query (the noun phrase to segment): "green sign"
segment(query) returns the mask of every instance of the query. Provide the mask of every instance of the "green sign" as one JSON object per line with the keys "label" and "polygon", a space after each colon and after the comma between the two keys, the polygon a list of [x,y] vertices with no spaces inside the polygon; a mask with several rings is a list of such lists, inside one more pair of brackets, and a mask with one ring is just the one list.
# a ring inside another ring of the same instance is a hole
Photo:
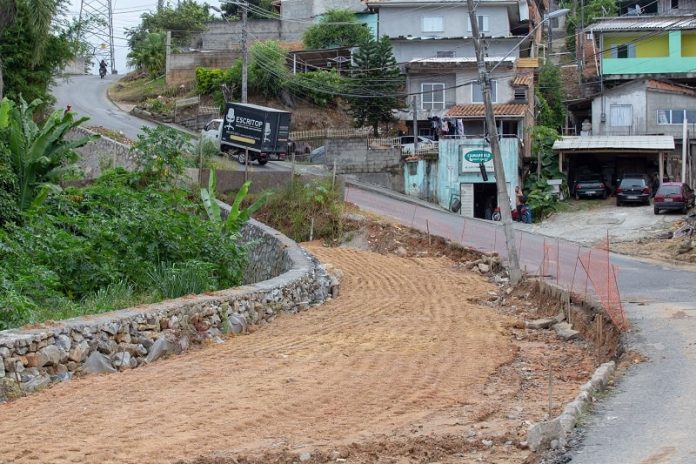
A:
{"label": "green sign", "polygon": [[493,155],[491,152],[484,150],[474,150],[467,152],[463,157],[468,161],[475,164],[484,163],[493,160]]}

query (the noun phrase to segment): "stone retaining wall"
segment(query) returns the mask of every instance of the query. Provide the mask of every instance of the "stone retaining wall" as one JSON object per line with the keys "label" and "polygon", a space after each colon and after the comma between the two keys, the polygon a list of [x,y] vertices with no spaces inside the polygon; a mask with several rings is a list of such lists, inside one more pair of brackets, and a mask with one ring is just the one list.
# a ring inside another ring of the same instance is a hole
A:
{"label": "stone retaining wall", "polygon": [[69,380],[75,375],[120,371],[137,367],[167,355],[185,352],[190,344],[208,339],[221,343],[223,333],[242,334],[250,324],[262,324],[270,322],[281,312],[293,313],[321,303],[338,291],[338,281],[327,272],[316,259],[284,235],[252,219],[244,228],[242,235],[249,244],[249,265],[245,275],[247,285],[203,295],[194,295],[113,312],[71,319],[34,328],[0,331],[0,401],[22,392],[30,392],[54,382]]}
{"label": "stone retaining wall", "polygon": [[[102,135],[100,138],[90,142],[84,146],[74,150],[81,156],[78,163],[83,172],[86,179],[96,179],[104,168],[109,167],[122,167],[128,170],[135,170],[135,163],[133,158],[130,154],[130,147],[107,137]],[[97,134],[95,132],[80,126],[78,126],[66,134],[66,140],[72,140],[80,137]]]}

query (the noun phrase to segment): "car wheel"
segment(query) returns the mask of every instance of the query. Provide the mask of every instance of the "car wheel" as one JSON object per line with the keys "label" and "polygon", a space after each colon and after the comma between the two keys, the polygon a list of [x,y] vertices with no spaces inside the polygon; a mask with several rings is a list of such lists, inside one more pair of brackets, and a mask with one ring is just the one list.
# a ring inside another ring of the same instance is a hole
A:
{"label": "car wheel", "polygon": [[606,200],[608,198],[608,194],[606,190],[605,190],[603,194],[602,199]]}
{"label": "car wheel", "polygon": [[654,213],[655,215],[659,215],[660,210],[656,207],[654,207]]}
{"label": "car wheel", "polygon": [[258,159],[258,163],[259,165],[263,165],[267,164],[268,160],[269,159]]}
{"label": "car wheel", "polygon": [[578,193],[576,191],[575,196],[575,200],[580,200],[580,197]]}
{"label": "car wheel", "polygon": [[616,205],[618,207],[622,206],[621,200],[620,202],[617,198]]}

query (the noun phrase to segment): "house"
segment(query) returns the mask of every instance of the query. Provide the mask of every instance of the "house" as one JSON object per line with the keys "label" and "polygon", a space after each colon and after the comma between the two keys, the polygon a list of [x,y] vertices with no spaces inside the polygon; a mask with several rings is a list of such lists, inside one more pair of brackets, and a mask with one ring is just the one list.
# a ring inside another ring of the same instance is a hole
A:
{"label": "house", "polygon": [[[434,159],[430,159],[414,157],[406,160],[404,170],[404,192],[409,195],[430,201],[451,210],[455,200],[459,200],[461,207],[455,211],[464,216],[488,219],[497,205],[497,192],[490,145],[484,138],[445,138],[440,140],[438,156]],[[506,180],[508,195],[513,199],[515,187],[519,184],[518,178],[520,141],[514,136],[500,139],[500,146]],[[480,166],[482,162],[485,168],[487,178],[485,180]]]}
{"label": "house", "polygon": [[[409,109],[398,113],[397,117],[403,122],[402,127],[410,131],[415,116],[419,135],[435,135],[444,118],[462,119],[463,133],[457,132],[457,136],[480,137],[485,134],[482,96],[479,84],[474,45],[466,2],[450,2],[439,0],[372,0],[367,3],[370,8],[378,12],[378,35],[390,37],[396,59],[405,74],[408,93],[414,96]],[[481,0],[476,4],[479,29],[486,38],[486,52],[492,83],[492,94],[497,116],[503,119],[498,126],[504,134],[523,137],[526,109],[531,107],[532,79],[519,77],[517,63],[520,49],[530,48],[524,45],[517,47],[529,31],[529,11],[526,1],[510,0]]]}
{"label": "house", "polygon": [[[620,81],[646,77],[679,80],[685,82],[696,79],[696,18],[693,14],[684,15],[682,10],[680,14],[661,16],[626,16],[601,19],[586,28],[585,38],[592,48],[591,57],[598,60],[596,73],[605,81]],[[585,51],[586,62],[588,53]]]}

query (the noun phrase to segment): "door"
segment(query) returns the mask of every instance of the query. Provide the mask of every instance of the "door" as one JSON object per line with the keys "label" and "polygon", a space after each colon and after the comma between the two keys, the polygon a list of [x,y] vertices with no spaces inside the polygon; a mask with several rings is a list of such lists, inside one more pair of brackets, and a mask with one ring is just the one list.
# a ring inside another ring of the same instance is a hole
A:
{"label": "door", "polygon": [[460,191],[461,205],[460,214],[466,217],[474,217],[474,184],[470,184],[461,183],[460,186]]}

